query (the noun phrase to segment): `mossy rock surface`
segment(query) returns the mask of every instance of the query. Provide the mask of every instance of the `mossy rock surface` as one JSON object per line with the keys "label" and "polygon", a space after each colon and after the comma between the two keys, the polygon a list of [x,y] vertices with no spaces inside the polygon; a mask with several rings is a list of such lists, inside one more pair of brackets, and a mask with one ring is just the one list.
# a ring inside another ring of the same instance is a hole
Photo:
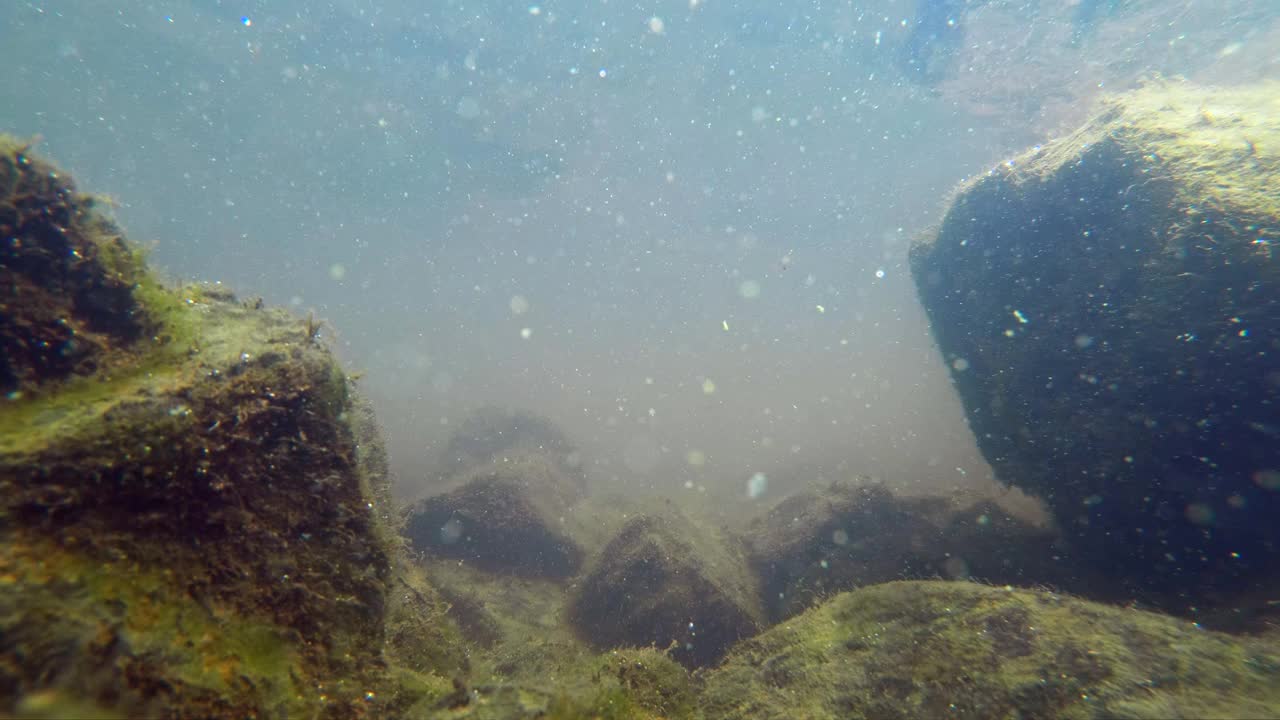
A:
{"label": "mossy rock surface", "polygon": [[[385,669],[387,591],[396,574],[397,540],[387,521],[385,468],[369,417],[353,404],[348,380],[329,351],[317,342],[315,323],[238,299],[219,286],[164,287],[132,248],[57,171],[4,143],[0,150],[8,183],[24,192],[19,220],[13,220],[14,200],[0,201],[0,220],[12,235],[5,313],[0,332],[5,348],[28,347],[42,336],[41,317],[65,317],[75,336],[92,338],[83,360],[46,374],[46,357],[30,355],[10,369],[8,382],[19,384],[0,404],[0,713],[67,715],[90,709],[125,717],[381,717],[401,704],[400,688]],[[444,650],[420,663],[424,672],[445,671],[458,663]],[[52,261],[71,248],[71,267]]]}
{"label": "mossy rock surface", "polygon": [[0,134],[0,270],[0,392],[12,397],[35,391],[44,384],[119,362],[139,342],[160,328],[147,312],[147,276],[137,255],[123,241],[117,226],[95,208],[96,199],[77,190],[73,181],[30,151],[29,144]]}
{"label": "mossy rock surface", "polygon": [[[455,560],[426,559],[422,567],[445,602],[445,617],[458,625],[468,669],[448,676],[452,685],[443,693],[426,694],[403,713],[406,718],[502,720],[603,718],[670,719],[697,717],[694,683],[686,669],[665,653],[652,648],[619,648],[599,654],[575,635],[566,623],[568,588],[558,581],[489,573]],[[431,655],[431,635],[407,634],[404,640],[426,642],[420,653]],[[396,651],[397,666],[406,666],[400,657],[413,657]],[[440,678],[438,670],[427,677]]]}
{"label": "mossy rock surface", "polygon": [[734,648],[722,665],[707,675],[701,705],[707,720],[865,718],[880,720],[943,717],[974,718],[1268,718],[1280,715],[1280,656],[1274,645],[1202,630],[1188,622],[1141,611],[1101,605],[1054,594],[958,582],[906,581],[888,583],[845,593]]}
{"label": "mossy rock surface", "polygon": [[685,668],[666,655],[654,649],[625,648],[598,655],[569,652],[540,658],[541,682],[516,682],[495,678],[483,678],[471,685],[459,680],[451,693],[442,698],[415,708],[408,716],[430,720],[691,720],[699,718],[693,681]]}
{"label": "mossy rock surface", "polygon": [[1280,412],[1280,256],[1280,83],[1213,89],[1169,82],[1109,98],[1097,117],[1069,136],[1027,152],[961,185],[939,227],[921,237],[911,250],[911,267],[945,362],[949,366],[979,447],[1001,479],[1045,500],[1076,553],[1137,595],[1172,609],[1226,602],[1280,572]]}

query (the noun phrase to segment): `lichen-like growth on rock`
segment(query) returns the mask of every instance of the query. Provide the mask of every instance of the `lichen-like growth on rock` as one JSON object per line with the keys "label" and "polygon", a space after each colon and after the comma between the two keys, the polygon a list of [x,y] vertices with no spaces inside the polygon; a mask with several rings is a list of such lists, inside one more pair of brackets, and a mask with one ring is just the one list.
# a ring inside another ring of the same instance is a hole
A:
{"label": "lichen-like growth on rock", "polygon": [[31,151],[30,144],[0,134],[0,268],[0,391],[11,401],[45,391],[62,380],[90,375],[109,367],[114,375],[143,371],[163,346],[182,348],[186,327],[173,316],[180,298],[165,290],[145,266],[142,251],[124,241],[120,228],[98,209],[99,198],[77,191],[74,182]]}
{"label": "lichen-like growth on rock", "polygon": [[1272,646],[1202,630],[1187,622],[1141,611],[1104,606],[1054,594],[957,582],[894,582],[845,593],[736,647],[723,664],[707,676],[702,705],[707,720],[869,718],[888,720],[933,717],[1016,718],[1063,718],[1275,717],[1280,711],[1280,657]]}
{"label": "lichen-like growth on rock", "polygon": [[29,145],[0,136],[0,234],[5,240],[0,246],[0,392],[18,393],[69,375],[90,373],[110,354],[131,346],[147,329],[133,290],[137,269],[129,250],[119,241],[116,229],[93,209],[93,200],[75,190],[75,185],[30,152]]}
{"label": "lichen-like growth on rock", "polygon": [[[397,552],[374,448],[358,449],[349,383],[331,354],[292,315],[237,300],[218,286],[163,287],[147,269],[140,256],[68,181],[13,140],[0,140],[0,220],[6,236],[1,337],[5,359],[0,429],[0,714],[93,707],[127,716],[216,717],[379,717],[403,702],[400,685],[385,672],[384,625]],[[453,663],[442,650],[436,666]]]}

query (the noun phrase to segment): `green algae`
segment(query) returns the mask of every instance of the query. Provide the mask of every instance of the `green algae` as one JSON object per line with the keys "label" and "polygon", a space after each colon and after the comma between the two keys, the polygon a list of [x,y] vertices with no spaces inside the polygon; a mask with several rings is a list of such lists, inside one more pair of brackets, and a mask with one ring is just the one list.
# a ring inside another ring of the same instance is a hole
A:
{"label": "green algae", "polygon": [[428,712],[410,717],[443,718],[466,718],[470,720],[515,720],[541,718],[556,720],[614,719],[619,720],[691,720],[698,717],[692,681],[683,667],[660,651],[650,649],[622,649],[598,655],[568,653],[553,660],[550,655],[543,668],[551,673],[544,676],[541,683],[525,682],[479,677],[470,685],[460,684],[451,701],[439,702]]}
{"label": "green algae", "polygon": [[[1055,172],[1062,164],[1074,161],[1083,145],[1107,141],[1142,149],[1142,158],[1155,171],[1147,179],[1172,185],[1191,216],[1210,210],[1230,209],[1233,214],[1273,221],[1280,216],[1280,199],[1273,190],[1280,177],[1280,82],[1267,82],[1235,87],[1207,88],[1173,81],[1154,81],[1138,91],[1104,99],[1099,117],[1067,138],[1025,158],[1032,164],[1019,172],[1042,175]],[[1280,237],[1280,227],[1265,228],[1272,237]]]}
{"label": "green algae", "polygon": [[553,581],[491,574],[455,561],[425,559],[422,566],[446,607],[445,618],[456,623],[468,656],[469,672],[453,675],[459,687],[450,695],[433,699],[434,706],[404,716],[435,718],[696,718],[695,687],[690,673],[667,653],[657,648],[622,648],[597,654],[568,625],[569,588]]}
{"label": "green algae", "polygon": [[[101,402],[81,414],[33,421],[24,430],[35,440],[12,444],[1,458],[9,501],[2,514],[27,536],[43,537],[70,555],[57,582],[65,589],[44,599],[68,618],[93,617],[93,609],[121,607],[145,620],[123,622],[119,643],[137,674],[164,688],[169,702],[187,712],[230,713],[351,716],[386,683],[372,674],[381,663],[381,617],[390,531],[374,532],[360,474],[341,450],[317,457],[302,444],[311,432],[319,443],[342,439],[338,414],[346,392],[324,388],[340,379],[326,364],[295,357],[300,365],[255,379],[253,369],[228,368],[236,377],[202,390],[193,379],[209,370],[181,368],[171,374],[176,386],[159,394],[151,384],[129,396],[130,382],[113,383],[100,391]],[[254,416],[278,417],[273,404],[246,399],[270,395],[327,422],[277,428],[292,438],[285,447],[252,429]],[[103,685],[83,689],[90,696],[114,687],[146,697],[157,691],[145,685],[132,689],[130,679],[85,669]],[[131,561],[117,576],[84,572],[118,556]],[[17,608],[12,623],[49,627],[34,610]],[[292,374],[316,383],[299,395],[286,392]],[[260,452],[264,459],[223,464],[243,452]],[[251,517],[218,499],[228,491],[235,506],[250,502]],[[136,697],[119,700],[129,713],[148,704]],[[38,597],[30,581],[17,583],[22,597]],[[46,407],[70,400],[55,393],[42,401]],[[305,686],[308,677],[322,678],[320,693]],[[23,542],[17,533],[3,538],[10,548]],[[141,588],[145,595],[124,595],[120,587]],[[276,467],[292,467],[296,477],[280,476]],[[84,408],[83,393],[72,393],[70,401]],[[193,655],[183,644],[207,648]],[[28,689],[42,691],[40,677]],[[20,637],[14,652],[25,654]],[[258,470],[262,480],[244,477]],[[223,426],[234,435],[218,437]]]}
{"label": "green algae", "polygon": [[[12,393],[11,398],[0,402],[0,454],[37,452],[51,439],[92,430],[111,409],[134,397],[174,393],[198,379],[198,374],[218,367],[234,367],[246,349],[258,347],[261,332],[273,339],[303,343],[305,330],[297,320],[282,310],[253,310],[235,303],[231,293],[216,285],[190,284],[168,289],[152,274],[135,274],[135,291],[143,297],[139,305],[151,314],[158,332],[104,370],[88,376],[75,376],[40,387]],[[329,409],[343,408],[347,401],[347,384],[339,366],[334,363],[327,387],[332,390],[323,400]],[[174,417],[184,416],[181,406],[175,406]],[[132,262],[143,262],[140,255]]]}
{"label": "green algae", "polygon": [[604,665],[603,673],[615,675],[620,687],[637,707],[662,717],[676,720],[695,717],[697,710],[695,685],[688,671],[668,654],[653,648],[626,648],[602,654],[599,661]]}
{"label": "green algae", "polygon": [[146,270],[144,252],[126,243],[116,224],[100,211],[97,197],[77,191],[73,181],[30,151],[30,144],[0,134],[0,232],[6,239],[0,250],[0,386],[10,401],[42,392],[62,380],[91,375],[108,366],[120,369],[183,336],[181,322],[172,322],[178,300],[160,286],[154,275]]}
{"label": "green algae", "polygon": [[450,617],[446,617],[450,606],[427,581],[421,569],[406,561],[398,567],[389,596],[386,619],[387,656],[397,667],[425,675],[440,677],[460,677],[469,674],[471,662],[466,653],[464,637]]}
{"label": "green algae", "polygon": [[[244,303],[216,284],[167,287],[116,229],[67,178],[10,141],[0,141],[4,193],[0,193],[0,222],[15,239],[6,248],[3,343],[21,352],[6,360],[9,381],[18,383],[0,407],[0,619],[0,712],[36,717],[94,713],[123,716],[360,718],[389,716],[442,694],[443,674],[458,666],[457,639],[446,622],[425,614],[423,640],[442,646],[416,669],[388,671],[387,625],[399,622],[387,594],[405,572],[403,548],[396,538],[385,458],[375,426],[343,371],[308,323],[258,302]],[[32,335],[73,343],[75,358],[47,373],[44,355],[30,351]]]}
{"label": "green algae", "polygon": [[158,706],[148,701],[144,687],[138,687],[140,698],[123,699],[132,683],[145,684],[142,668],[163,665],[168,691],[181,696],[188,708],[253,708],[272,716],[315,712],[320,705],[300,688],[291,672],[296,662],[293,647],[282,629],[197,600],[174,586],[172,574],[125,559],[94,562],[77,553],[41,540],[11,539],[0,554],[0,585],[8,588],[0,605],[0,619],[21,647],[22,668],[5,668],[5,674],[15,673],[33,686],[41,685],[76,701],[96,703],[104,712],[114,710],[128,715],[157,712]]}
{"label": "green algae", "polygon": [[721,667],[708,674],[701,704],[707,718],[913,718],[917,717],[1062,718],[1271,717],[1280,711],[1280,657],[1272,645],[1203,630],[1187,622],[1141,611],[1095,604],[1051,593],[954,582],[893,582],[845,593],[738,646]]}

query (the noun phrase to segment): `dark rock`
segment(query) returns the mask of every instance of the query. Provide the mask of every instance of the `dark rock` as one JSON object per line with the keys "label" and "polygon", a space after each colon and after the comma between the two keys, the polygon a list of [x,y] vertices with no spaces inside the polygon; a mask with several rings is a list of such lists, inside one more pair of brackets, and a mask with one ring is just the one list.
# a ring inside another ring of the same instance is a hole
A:
{"label": "dark rock", "polygon": [[950,579],[973,579],[992,584],[1020,586],[1047,586],[1097,600],[1126,600],[1088,567],[1084,567],[1062,546],[1060,533],[1055,528],[1036,524],[1008,512],[994,501],[985,500],[951,514],[939,536],[940,544],[931,559],[937,574]]}
{"label": "dark rock", "polygon": [[578,571],[583,552],[562,527],[577,492],[576,481],[563,473],[555,460],[539,452],[512,453],[507,459],[477,468],[464,476],[464,483],[455,490],[419,501],[408,510],[403,532],[415,549],[438,556],[464,559],[490,571],[503,571],[528,576],[567,577]]}
{"label": "dark rock", "polygon": [[937,519],[946,511],[947,502],[937,499],[899,499],[881,484],[837,481],[825,488],[801,492],[784,500],[750,526],[748,534],[749,557],[761,581],[761,595],[771,619],[777,621],[802,611],[832,594],[865,585],[929,574],[931,556],[938,554],[940,528]]}
{"label": "dark rock", "polygon": [[601,553],[580,585],[570,607],[571,621],[585,640],[602,649],[630,646],[668,648],[671,657],[689,667],[707,666],[718,660],[731,644],[759,632],[763,618],[755,598],[754,584],[744,559],[719,534],[700,528],[670,508],[666,512],[638,515],[628,520]]}
{"label": "dark rock", "polygon": [[979,446],[1001,479],[1045,499],[1075,552],[1138,595],[1182,609],[1223,591],[1247,590],[1280,567],[1280,457],[1280,269],[1272,247],[1280,240],[1280,115],[1274,111],[1276,84],[1210,91],[1179,84],[1159,84],[1108,100],[1104,113],[1067,138],[1025,154],[961,186],[939,228],[912,247],[911,266],[939,346],[955,382]]}
{"label": "dark rock", "polygon": [[893,580],[942,577],[1021,586],[1048,586],[1099,599],[1116,600],[1122,597],[1059,548],[1060,535],[1055,529],[1012,515],[991,499],[956,508],[951,499],[938,497],[898,497],[881,484],[838,481],[825,488],[800,492],[781,502],[765,516],[750,523],[747,543],[751,561],[762,582],[761,595],[773,622],[790,617],[836,593]]}
{"label": "dark rock", "polygon": [[585,489],[585,475],[582,471],[580,456],[575,446],[561,430],[549,419],[524,411],[485,406],[461,423],[450,439],[444,451],[442,474],[446,479],[482,465],[502,461],[509,456],[536,453],[551,460],[565,477],[573,480],[579,491]]}

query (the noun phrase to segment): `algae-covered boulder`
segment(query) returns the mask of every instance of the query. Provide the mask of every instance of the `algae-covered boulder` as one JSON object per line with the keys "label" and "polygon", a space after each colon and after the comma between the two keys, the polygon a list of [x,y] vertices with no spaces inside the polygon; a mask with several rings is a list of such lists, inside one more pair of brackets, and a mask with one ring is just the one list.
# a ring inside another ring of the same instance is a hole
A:
{"label": "algae-covered boulder", "polygon": [[1178,606],[1203,602],[1210,591],[1234,591],[1280,569],[1280,387],[1280,263],[1275,255],[1280,227],[1280,83],[1216,90],[1169,82],[1108,99],[1099,115],[1074,134],[1016,157],[961,186],[939,227],[912,247],[911,267],[937,341],[957,387],[978,445],[1001,479],[1045,499],[1075,550],[1139,592],[1179,596]]}
{"label": "algae-covered boulder", "polygon": [[91,372],[130,352],[134,345],[162,328],[148,307],[154,287],[140,271],[135,253],[125,245],[117,228],[94,208],[94,198],[77,191],[72,182],[31,152],[28,145],[0,135],[0,273],[0,391],[13,399],[50,381]]}
{"label": "algae-covered boulder", "polygon": [[463,484],[455,490],[419,501],[408,509],[403,532],[415,549],[438,556],[464,559],[490,571],[504,571],[531,576],[566,577],[579,570],[584,552],[565,530],[566,517],[577,497],[578,487],[575,478],[565,474],[554,458],[538,451],[512,452],[507,458],[474,468],[463,476]]}
{"label": "algae-covered boulder", "polygon": [[694,716],[696,701],[693,685],[686,669],[667,655],[652,648],[635,649],[623,648],[604,654],[603,671],[615,676],[629,698],[636,706],[664,718],[682,718]]}
{"label": "algae-covered boulder", "polygon": [[69,180],[10,140],[0,141],[0,220],[5,234],[0,345],[5,349],[2,383],[8,392],[0,407],[0,714],[71,716],[97,712],[126,717],[381,717],[404,703],[384,661],[387,591],[397,572],[394,534],[385,524],[376,435],[353,410],[347,379],[329,351],[317,342],[316,325],[211,286],[163,287],[117,230]]}
{"label": "algae-covered boulder", "polygon": [[869,718],[880,720],[953,717],[988,718],[1268,718],[1280,715],[1280,655],[1272,645],[1202,630],[1189,622],[1136,610],[1100,605],[1059,595],[957,582],[914,581],[888,583],[845,593],[734,648],[721,666],[707,675],[701,703],[707,720]]}
{"label": "algae-covered boulder", "polygon": [[695,524],[672,508],[662,512],[640,514],[629,519],[601,551],[577,589],[570,608],[571,621],[585,639],[600,649],[634,646],[654,646],[669,650],[672,657],[690,667],[700,667],[716,662],[730,645],[761,630],[764,618],[755,594],[754,579],[736,545],[719,534]]}

